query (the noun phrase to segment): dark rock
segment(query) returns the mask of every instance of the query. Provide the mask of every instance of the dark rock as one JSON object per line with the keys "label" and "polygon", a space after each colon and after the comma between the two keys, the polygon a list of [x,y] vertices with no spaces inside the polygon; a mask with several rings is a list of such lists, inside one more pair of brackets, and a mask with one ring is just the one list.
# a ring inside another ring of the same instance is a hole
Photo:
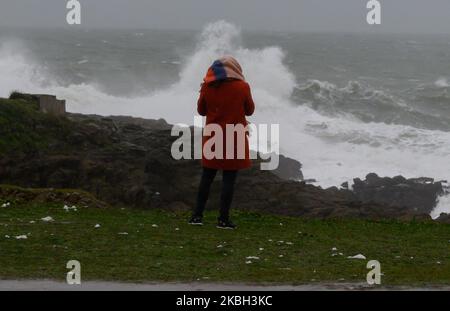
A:
{"label": "dark rock", "polygon": [[450,224],[450,214],[441,213],[439,217],[435,220],[442,223]]}
{"label": "dark rock", "polygon": [[365,186],[364,185],[364,184],[360,178],[357,178],[353,179],[353,189],[357,189]]}
{"label": "dark rock", "polygon": [[408,180],[404,177],[400,175],[401,176],[396,176],[392,178],[392,182],[395,184],[400,184],[408,182],[406,181]]}
{"label": "dark rock", "polygon": [[301,169],[302,166],[301,163],[293,159],[286,157],[282,155],[279,155],[279,165],[277,169],[273,170],[273,173],[279,177],[286,180],[292,180],[299,181],[303,180],[303,175]]}
{"label": "dark rock", "polygon": [[370,173],[366,175],[366,180],[365,180],[367,184],[372,185],[372,186],[377,184],[379,182],[380,178],[377,174],[373,173]]}
{"label": "dark rock", "polygon": [[392,206],[399,206],[406,207],[418,213],[429,214],[436,205],[438,197],[443,193],[443,188],[441,183],[435,183],[432,178],[419,178],[407,179],[402,176],[397,176],[392,178],[386,177],[382,178],[373,173],[367,175],[365,180],[363,181],[358,178],[354,179],[354,183],[353,190],[357,198],[363,202],[374,202],[385,205]]}
{"label": "dark rock", "polygon": [[335,186],[333,186],[328,188],[325,190],[332,192],[338,193],[340,190]]}

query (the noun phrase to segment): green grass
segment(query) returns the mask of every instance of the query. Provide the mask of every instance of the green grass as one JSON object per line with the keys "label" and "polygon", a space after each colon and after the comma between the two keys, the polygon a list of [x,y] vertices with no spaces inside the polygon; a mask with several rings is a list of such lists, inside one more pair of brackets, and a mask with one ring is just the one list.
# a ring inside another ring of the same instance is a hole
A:
{"label": "green grass", "polygon": [[37,103],[31,99],[24,97],[25,98],[8,99],[0,98],[0,154],[15,152],[31,152],[39,150],[46,150],[53,144],[58,142],[68,135],[71,123],[65,120],[47,114],[39,113]]}
{"label": "green grass", "polygon": [[[380,222],[357,220],[307,220],[233,211],[233,218],[240,227],[234,231],[220,230],[215,227],[215,213],[207,213],[205,227],[193,227],[186,224],[188,213],[153,210],[137,210],[114,208],[103,209],[81,208],[76,211],[65,212],[61,205],[14,205],[0,209],[0,278],[50,278],[65,281],[67,261],[75,259],[81,262],[82,279],[134,281],[134,282],[157,281],[253,282],[294,284],[318,282],[364,282],[368,271],[366,267],[367,261],[373,259],[380,260],[383,285],[409,285],[450,284],[450,226],[436,223],[403,223],[392,221]],[[367,260],[347,259],[347,255],[365,254]],[[261,258],[247,265],[246,256],[257,256]],[[40,220],[50,215],[56,220],[48,224]],[[345,255],[331,256],[333,246]],[[18,240],[13,237],[24,234],[30,234],[26,240]],[[93,227],[98,223],[102,226],[97,229]],[[118,235],[125,231],[129,235]]]}

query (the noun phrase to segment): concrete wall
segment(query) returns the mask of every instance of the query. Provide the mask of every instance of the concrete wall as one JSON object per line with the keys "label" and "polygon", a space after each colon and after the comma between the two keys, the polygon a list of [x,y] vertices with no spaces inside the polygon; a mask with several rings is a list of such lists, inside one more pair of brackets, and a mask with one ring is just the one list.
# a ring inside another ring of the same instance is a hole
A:
{"label": "concrete wall", "polygon": [[65,100],[59,100],[55,97],[57,96],[49,95],[37,95],[39,102],[39,108],[41,112],[48,113],[54,115],[64,115],[66,112]]}

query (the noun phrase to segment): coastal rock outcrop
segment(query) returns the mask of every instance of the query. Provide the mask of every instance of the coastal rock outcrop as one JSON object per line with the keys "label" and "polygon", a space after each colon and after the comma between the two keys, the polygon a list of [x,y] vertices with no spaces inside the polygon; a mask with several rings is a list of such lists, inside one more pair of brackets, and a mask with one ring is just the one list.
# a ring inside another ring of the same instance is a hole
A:
{"label": "coastal rock outcrop", "polygon": [[442,182],[436,182],[431,178],[417,178],[407,179],[402,176],[397,176],[392,178],[388,177],[379,177],[376,173],[371,173],[366,176],[365,181],[358,178],[354,178],[353,191],[357,198],[363,202],[376,202],[384,205],[395,206],[406,206],[415,211],[428,214],[432,211],[435,206],[439,196],[444,192]]}
{"label": "coastal rock outcrop", "polygon": [[[0,183],[36,188],[46,188],[81,189],[90,193],[100,200],[112,205],[142,208],[182,209],[187,210],[194,206],[201,172],[200,160],[174,160],[171,155],[171,145],[178,137],[171,137],[171,126],[163,120],[148,120],[122,116],[107,117],[68,113],[64,116],[45,115],[35,109],[31,100],[16,95],[14,100],[0,99],[0,135]],[[336,188],[324,189],[301,181],[301,163],[281,156],[279,170],[275,172],[259,170],[259,160],[255,160],[252,168],[239,173],[233,204],[235,208],[253,211],[314,218],[347,217],[377,219],[387,218],[402,219],[430,219],[426,208],[416,204],[403,204],[408,201],[394,200],[398,193],[412,193],[414,189],[425,189],[424,193],[436,193],[425,185],[420,186],[397,178],[395,183],[390,187],[369,175],[369,181],[356,181],[354,191]],[[207,208],[218,208],[221,182],[220,174],[214,183]],[[386,188],[387,201],[383,201],[383,195],[378,195],[381,186]],[[423,205],[429,207],[432,202],[428,194]]]}

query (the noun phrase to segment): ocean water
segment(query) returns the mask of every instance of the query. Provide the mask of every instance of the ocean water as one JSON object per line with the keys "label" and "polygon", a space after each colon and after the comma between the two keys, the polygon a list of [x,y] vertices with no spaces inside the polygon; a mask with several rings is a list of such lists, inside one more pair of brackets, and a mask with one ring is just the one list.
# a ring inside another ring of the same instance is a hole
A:
{"label": "ocean water", "polygon": [[[317,185],[328,187],[374,172],[382,176],[431,177],[440,180],[450,180],[450,36],[416,35],[309,34],[303,33],[243,33],[238,26],[222,21],[207,25],[202,31],[148,30],[34,30],[0,29],[0,96],[8,96],[12,90],[54,94],[66,100],[68,111],[109,115],[129,115],[147,118],[164,118],[171,123],[192,124],[200,84],[207,68],[221,54],[232,54],[241,62],[247,79],[251,86],[257,109],[250,121],[254,123],[280,123],[280,152],[301,161],[305,178],[317,180]],[[450,200],[448,196],[441,199],[432,216],[437,216],[439,212],[450,212]]]}

